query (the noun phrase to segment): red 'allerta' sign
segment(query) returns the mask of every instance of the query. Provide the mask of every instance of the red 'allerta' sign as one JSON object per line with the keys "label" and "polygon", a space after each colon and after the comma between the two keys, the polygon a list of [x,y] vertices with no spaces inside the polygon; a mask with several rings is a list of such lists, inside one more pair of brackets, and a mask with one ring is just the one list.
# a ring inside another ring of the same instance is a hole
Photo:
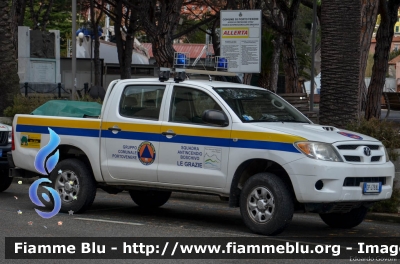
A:
{"label": "red 'allerta' sign", "polygon": [[225,30],[223,33],[224,36],[248,36],[248,30]]}

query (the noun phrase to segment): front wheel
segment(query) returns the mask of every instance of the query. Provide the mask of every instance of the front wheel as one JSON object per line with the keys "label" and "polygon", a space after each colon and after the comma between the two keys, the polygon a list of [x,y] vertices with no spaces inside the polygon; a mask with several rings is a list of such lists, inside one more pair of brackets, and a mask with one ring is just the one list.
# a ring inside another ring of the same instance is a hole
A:
{"label": "front wheel", "polygon": [[160,191],[150,190],[146,191],[140,190],[130,190],[129,193],[133,201],[139,206],[149,208],[154,208],[159,207],[165,204],[169,199],[171,195],[171,191]]}
{"label": "front wheel", "polygon": [[8,177],[8,168],[0,168],[0,192],[2,192],[8,189],[11,184],[13,180],[13,178],[12,177]]}
{"label": "front wheel", "polygon": [[75,213],[81,213],[88,209],[92,204],[96,195],[96,183],[91,172],[85,163],[77,159],[65,159],[58,163],[54,170],[51,173],[49,178],[52,182],[52,187],[59,193],[61,201],[61,212],[67,212],[72,211]]}
{"label": "front wheel", "polygon": [[294,207],[292,195],[286,184],[277,175],[270,173],[258,173],[248,179],[245,183],[240,196],[240,210],[242,218],[247,227],[256,233],[266,235],[275,235],[281,233],[290,223],[293,216]]}
{"label": "front wheel", "polygon": [[358,207],[360,208],[356,208],[347,213],[332,213],[320,214],[321,219],[329,226],[335,228],[340,228],[347,229],[355,227],[362,223],[369,209],[363,206]]}

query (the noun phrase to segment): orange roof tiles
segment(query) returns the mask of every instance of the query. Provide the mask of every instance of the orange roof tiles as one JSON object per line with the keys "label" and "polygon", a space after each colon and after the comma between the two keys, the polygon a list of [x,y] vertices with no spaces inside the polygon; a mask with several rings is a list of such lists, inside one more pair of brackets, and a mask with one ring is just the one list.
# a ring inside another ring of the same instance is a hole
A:
{"label": "orange roof tiles", "polygon": [[390,60],[388,64],[393,65],[394,65],[398,62],[400,62],[400,55],[396,57],[391,60]]}

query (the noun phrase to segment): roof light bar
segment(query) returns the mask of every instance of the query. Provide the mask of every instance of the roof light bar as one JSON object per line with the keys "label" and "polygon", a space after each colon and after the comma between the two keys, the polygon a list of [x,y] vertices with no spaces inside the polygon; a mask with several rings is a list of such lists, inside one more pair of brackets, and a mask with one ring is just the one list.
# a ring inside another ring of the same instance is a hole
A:
{"label": "roof light bar", "polygon": [[215,59],[215,67],[218,72],[218,70],[227,71],[228,69],[228,59],[224,57],[216,56]]}
{"label": "roof light bar", "polygon": [[186,69],[177,69],[179,68],[175,69],[174,81],[177,83],[178,83],[185,80],[186,78]]}
{"label": "roof light bar", "polygon": [[162,82],[169,80],[170,76],[171,69],[170,68],[160,67],[159,76],[159,81]]}
{"label": "roof light bar", "polygon": [[189,66],[189,61],[190,57],[188,52],[175,52],[174,55],[174,66],[177,68],[185,68],[188,64]]}

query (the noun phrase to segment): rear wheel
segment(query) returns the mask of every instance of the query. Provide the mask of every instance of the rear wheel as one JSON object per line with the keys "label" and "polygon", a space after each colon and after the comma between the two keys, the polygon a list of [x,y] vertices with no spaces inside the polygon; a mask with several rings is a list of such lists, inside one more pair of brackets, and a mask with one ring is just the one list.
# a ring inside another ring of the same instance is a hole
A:
{"label": "rear wheel", "polygon": [[11,184],[13,179],[12,177],[8,177],[8,168],[6,167],[2,167],[4,168],[0,168],[0,192],[2,192],[8,189]]}
{"label": "rear wheel", "polygon": [[368,211],[367,207],[362,206],[358,208],[356,208],[347,213],[334,213],[320,214],[321,219],[329,226],[335,228],[342,228],[347,229],[355,227],[362,223]]}
{"label": "rear wheel", "polygon": [[240,210],[242,218],[247,227],[256,233],[266,235],[275,235],[281,233],[290,223],[293,216],[294,209],[292,195],[285,183],[277,175],[270,173],[258,173],[248,179],[245,183],[240,196]]}
{"label": "rear wheel", "polygon": [[65,212],[73,211],[75,213],[81,213],[88,209],[92,204],[96,195],[96,183],[91,172],[85,163],[77,159],[68,159],[60,161],[51,173],[49,178],[52,182],[52,187],[59,193],[61,201],[61,207],[60,211]]}
{"label": "rear wheel", "polygon": [[147,208],[154,208],[159,207],[165,204],[169,199],[171,195],[171,191],[165,191],[145,190],[147,191],[141,190],[130,190],[129,193],[133,201],[139,206]]}

